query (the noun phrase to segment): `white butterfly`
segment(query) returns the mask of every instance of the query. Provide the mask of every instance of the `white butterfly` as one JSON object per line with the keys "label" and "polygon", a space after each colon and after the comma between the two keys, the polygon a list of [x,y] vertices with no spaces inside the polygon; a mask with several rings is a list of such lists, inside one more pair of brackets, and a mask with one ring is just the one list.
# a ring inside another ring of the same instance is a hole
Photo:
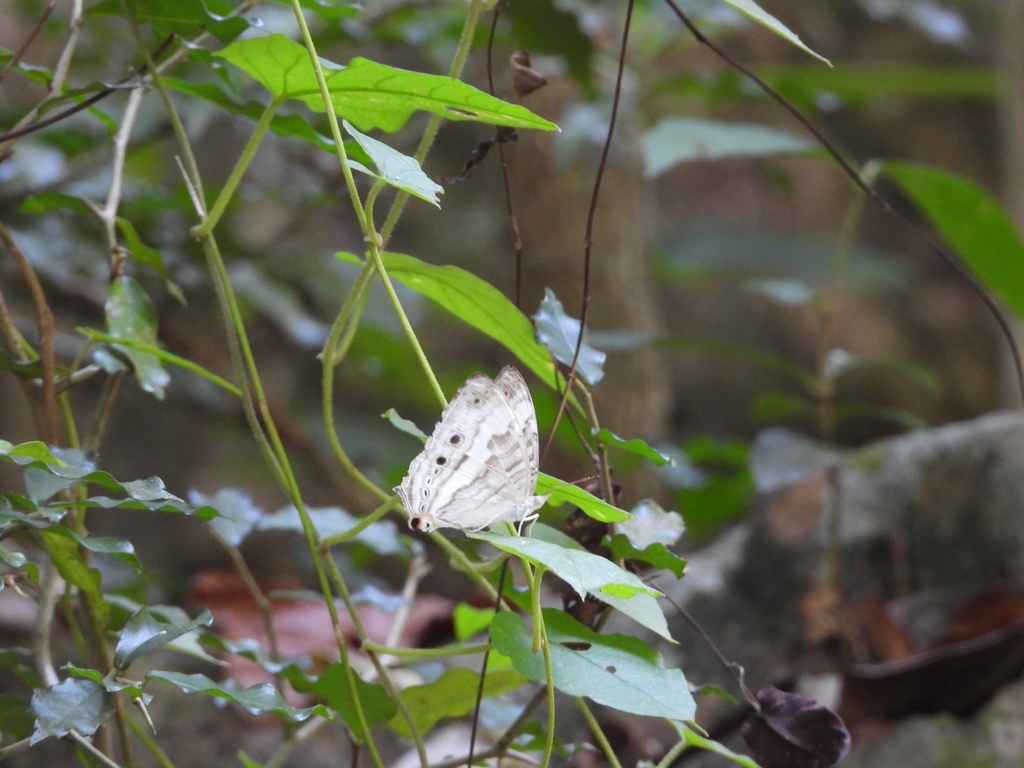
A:
{"label": "white butterfly", "polygon": [[409,527],[426,532],[441,527],[480,529],[502,520],[512,523],[534,518],[534,513],[549,497],[534,495],[539,465],[539,442],[536,414],[527,384],[518,370],[507,365],[493,381],[482,373],[473,374],[460,388],[445,410],[423,450],[412,462],[402,484],[396,488],[410,517]]}

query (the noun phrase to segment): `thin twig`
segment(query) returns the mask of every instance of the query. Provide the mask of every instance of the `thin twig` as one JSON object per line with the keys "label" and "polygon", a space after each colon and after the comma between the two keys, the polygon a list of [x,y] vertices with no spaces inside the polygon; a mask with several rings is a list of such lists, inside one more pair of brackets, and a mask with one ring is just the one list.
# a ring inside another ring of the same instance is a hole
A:
{"label": "thin twig", "polygon": [[594,182],[587,217],[584,240],[583,289],[580,316],[580,331],[567,379],[566,389],[562,397],[549,435],[545,452],[552,442],[559,422],[567,404],[569,395],[576,377],[576,371],[583,344],[583,335],[586,325],[591,297],[591,258],[593,227],[596,216],[596,210],[604,173],[606,168],[620,103],[631,21],[636,0],[628,0],[620,47],[610,120]]}
{"label": "thin twig", "polygon": [[51,0],[48,6],[44,10],[39,19],[22,44],[9,61],[0,72],[0,82],[1,84],[11,70],[22,60],[25,54],[51,14],[56,6],[57,0]]}
{"label": "thin twig", "polygon": [[10,235],[6,228],[0,223],[0,238],[17,265],[30,291],[35,309],[39,336],[39,352],[42,369],[42,386],[39,404],[41,425],[44,439],[48,444],[54,445],[57,441],[57,418],[55,388],[55,353],[54,346],[55,322],[37,274],[29,261]]}

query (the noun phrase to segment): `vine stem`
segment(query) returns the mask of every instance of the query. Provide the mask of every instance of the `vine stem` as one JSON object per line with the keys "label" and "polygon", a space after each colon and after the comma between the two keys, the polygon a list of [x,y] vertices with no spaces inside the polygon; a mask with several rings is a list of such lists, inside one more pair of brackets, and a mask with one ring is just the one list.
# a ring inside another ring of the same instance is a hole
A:
{"label": "vine stem", "polygon": [[[456,80],[460,78],[471,47],[481,12],[494,3],[486,0],[472,0],[463,26],[458,46],[448,76]],[[381,229],[380,248],[386,246],[410,196],[408,192],[400,190],[397,194]],[[421,165],[425,160],[438,132],[443,118],[439,115],[433,115],[429,121],[414,156]]]}
{"label": "vine stem", "polygon": [[613,768],[621,768],[621,765],[616,756],[607,738],[589,707],[582,697],[574,697],[574,700],[584,717],[612,767]]}

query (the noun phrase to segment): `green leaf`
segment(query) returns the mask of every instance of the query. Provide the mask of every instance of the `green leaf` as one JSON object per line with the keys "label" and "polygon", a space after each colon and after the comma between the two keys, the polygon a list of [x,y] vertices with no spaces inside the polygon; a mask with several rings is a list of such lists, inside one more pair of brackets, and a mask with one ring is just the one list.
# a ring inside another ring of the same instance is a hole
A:
{"label": "green leaf", "polygon": [[787,41],[827,64],[831,65],[829,61],[806,46],[795,33],[790,30],[778,20],[762,9],[752,0],[724,0],[730,5],[756,22],[768,28]]}
{"label": "green leaf", "polygon": [[[27,558],[22,552],[12,551],[0,545],[0,562],[12,569],[25,571],[34,582],[38,585],[39,579],[38,566]],[[0,529],[4,526],[0,524]]]}
{"label": "green leaf", "polygon": [[329,711],[321,705],[302,709],[289,707],[272,684],[266,683],[258,684],[242,690],[230,690],[227,685],[219,685],[203,674],[186,674],[160,670],[154,670],[146,674],[146,680],[156,679],[171,683],[186,694],[204,693],[210,696],[238,703],[249,713],[256,716],[268,713],[275,713],[299,721],[307,719],[314,714],[324,717],[330,717]]}
{"label": "green leaf", "polygon": [[[115,281],[110,289],[105,306],[107,327],[112,335],[157,346],[156,311],[142,288],[133,278],[122,276]],[[115,345],[117,349],[131,361],[139,385],[162,401],[169,377],[156,355],[123,345]]]}
{"label": "green leaf", "polygon": [[657,466],[673,465],[674,461],[672,457],[658,451],[639,438],[624,439],[616,435],[605,427],[595,432],[596,436],[606,445],[612,445],[624,451],[644,457]]}
{"label": "green leaf", "polygon": [[109,343],[119,347],[129,347],[153,356],[189,371],[208,380],[216,385],[237,396],[241,396],[241,390],[231,383],[196,364],[191,361],[168,352],[155,345],[136,339],[126,338],[108,334],[89,328],[80,327],[75,330],[94,341]]}
{"label": "green leaf", "polygon": [[620,524],[618,530],[627,536],[635,548],[642,549],[653,543],[661,543],[669,547],[677,542],[685,530],[683,519],[677,512],[664,510],[658,503],[651,499],[643,499],[631,510],[631,519]]}
{"label": "green leaf", "polygon": [[721,441],[708,438],[698,438],[683,445],[692,462],[704,472],[703,482],[699,486],[680,488],[677,495],[678,504],[686,521],[686,529],[694,536],[701,536],[725,522],[745,513],[755,486],[747,468],[748,445],[741,441]]}
{"label": "green leaf", "polygon": [[189,501],[198,506],[211,506],[218,511],[219,515],[208,522],[230,546],[238,547],[265,515],[264,510],[253,503],[251,498],[248,494],[233,488],[219,489],[213,496],[208,496],[197,491],[190,491]]}
{"label": "green leaf", "polygon": [[918,163],[886,161],[882,165],[885,172],[917,206],[957,252],[975,277],[1019,316],[1024,317],[1024,246],[1011,218],[994,198],[974,182],[940,168]]}
{"label": "green leaf", "polygon": [[394,408],[389,408],[381,417],[389,421],[395,428],[420,440],[424,441],[428,438],[415,423],[400,416]]}
{"label": "green leaf", "polygon": [[[324,61],[325,75],[334,110],[364,132],[377,127],[392,133],[403,127],[415,110],[422,110],[454,120],[474,120],[495,125],[546,130],[558,130],[553,123],[538,117],[522,107],[499,100],[458,80],[443,76],[418,73],[394,68],[357,57],[345,68]],[[234,42],[215,54],[247,72],[270,91],[275,100],[298,99],[315,111],[324,112],[324,106],[308,53],[304,47],[280,34]]]}
{"label": "green leaf", "polygon": [[[269,108],[255,101],[240,103],[227,94],[217,83],[195,83],[169,76],[164,76],[163,81],[168,87],[178,91],[213,103],[232,114],[246,117],[257,123]],[[293,113],[288,115],[275,114],[271,120],[270,127],[275,134],[284,137],[294,137],[315,145],[333,154],[334,150],[333,141],[318,132],[304,115]]]}
{"label": "green leaf", "polygon": [[245,752],[240,750],[237,754],[238,759],[242,764],[244,768],[264,768],[263,764],[257,762],[246,755]]}
{"label": "green leaf", "polygon": [[195,620],[179,624],[172,622],[144,607],[132,616],[121,631],[114,658],[114,663],[118,670],[125,670],[136,660],[142,656],[165,646],[179,637],[193,631],[200,626],[209,626],[213,620],[213,616],[207,609],[203,609]]}
{"label": "green leaf", "polygon": [[[585,696],[600,704],[629,713],[682,720],[692,720],[695,714],[695,704],[682,672],[677,669],[666,669],[658,653],[637,638],[623,635],[600,635],[585,627],[563,612],[552,609],[542,609],[556,689],[573,696]],[[532,653],[532,635],[519,615],[512,612],[503,612],[496,616],[491,629],[492,640],[499,651],[511,658],[514,668],[534,682],[543,682],[546,677],[542,652]]]}
{"label": "green leaf", "polygon": [[100,587],[101,577],[99,571],[86,565],[81,556],[77,540],[53,530],[42,530],[39,534],[45,549],[58,572],[68,583],[76,587],[84,593],[95,613],[100,626],[105,626],[109,617],[110,607],[104,598]]}
{"label": "green leaf", "polygon": [[714,121],[695,118],[667,118],[647,132],[643,140],[646,178],[652,178],[683,162],[718,160],[733,157],[757,157],[808,152],[817,149],[817,144],[791,133],[762,125]]}
{"label": "green leaf", "polygon": [[554,504],[568,503],[576,506],[583,510],[587,515],[602,522],[621,522],[629,519],[630,514],[594,496],[585,490],[544,473],[538,473],[537,494],[550,496],[549,503]]}
{"label": "green leaf", "polygon": [[[454,667],[447,670],[435,681],[427,684],[409,687],[402,690],[401,696],[421,733],[426,733],[441,719],[463,716],[473,711],[477,696],[480,676],[477,672],[463,667]],[[483,696],[488,697],[498,695],[513,690],[527,681],[519,672],[512,669],[489,670],[484,681]],[[399,715],[394,715],[387,725],[402,737],[412,738],[406,721]]]}
{"label": "green leaf", "polygon": [[[564,381],[557,372],[546,349],[534,339],[533,329],[528,318],[521,312],[495,287],[469,272],[455,266],[436,266],[403,254],[384,252],[381,257],[388,274],[407,287],[435,301],[452,314],[509,349],[547,385],[555,388],[556,375],[560,386],[564,389]],[[361,265],[363,261],[351,254],[338,253],[338,259]]]}
{"label": "green leaf", "polygon": [[75,533],[62,526],[55,526],[50,530],[59,531],[65,531],[77,541],[82,546],[92,552],[112,555],[132,565],[140,573],[142,569],[131,542],[121,537],[93,537]]}
{"label": "green leaf", "polygon": [[[350,729],[358,736],[365,739],[367,735],[363,733],[350,692],[344,666],[338,662],[333,662],[323,671],[311,689],[315,692],[324,697],[331,709],[340,714]],[[355,674],[355,687],[369,728],[392,717],[396,711],[396,705],[382,685],[367,683]]]}
{"label": "green leaf", "polygon": [[[202,32],[210,32],[222,42],[231,41],[250,27],[249,22],[242,15],[223,18],[211,14],[200,0],[130,0],[136,23],[149,25],[157,37],[163,38],[173,33],[186,37],[193,37]],[[124,0],[101,0],[86,11],[86,15],[107,15],[125,17]]]}
{"label": "green leaf", "polygon": [[467,640],[477,633],[491,626],[491,621],[494,617],[494,608],[476,608],[466,603],[459,603],[455,608],[455,612],[451,619],[455,624],[455,639],[460,640]]}
{"label": "green leaf", "polygon": [[134,225],[129,220],[117,216],[117,224],[122,233],[132,257],[135,262],[152,268],[163,280],[169,281],[169,277],[162,257],[159,251],[146,244],[138,233]]}
{"label": "green leaf", "polygon": [[[545,296],[534,316],[537,340],[546,347],[554,358],[567,367],[572,364],[580,334],[581,322],[568,316],[551,288],[545,288]],[[600,382],[604,375],[603,366],[607,357],[605,353],[590,346],[586,341],[587,331],[583,329],[583,341],[577,362],[577,374],[588,384],[592,386]]]}
{"label": "green leaf", "polygon": [[799,416],[805,416],[813,413],[814,405],[805,397],[777,391],[765,391],[758,395],[751,409],[753,417],[761,421],[771,421]]}
{"label": "green leaf", "polygon": [[377,173],[372,172],[361,163],[352,159],[348,160],[350,167],[435,205],[439,207],[438,194],[444,192],[443,187],[432,180],[424,173],[420,164],[415,158],[406,155],[381,142],[358,131],[345,119],[343,123],[346,130],[356,141],[369,157],[377,169]]}
{"label": "green leaf", "polygon": [[25,379],[38,378],[42,377],[42,368],[41,361],[37,359],[29,362],[22,362],[14,358],[6,351],[0,349],[0,370],[6,370],[13,373],[19,377]]}
{"label": "green leaf", "polygon": [[[62,487],[68,487],[74,483],[94,483],[109,491],[127,494],[128,499],[119,500],[102,497],[91,497],[84,502],[86,506],[107,508],[144,509],[193,514],[205,520],[217,516],[217,511],[207,506],[192,508],[179,498],[167,492],[162,480],[157,477],[121,483],[108,473],[94,469],[95,465],[80,452],[64,450],[56,457],[43,443],[36,441],[15,446],[5,440],[0,440],[0,460],[10,461],[24,468],[50,474],[65,481],[58,484]],[[70,506],[77,506],[83,503],[75,501],[63,503],[50,503],[44,509],[60,510]]]}
{"label": "green leaf", "polygon": [[130,682],[124,682],[104,675],[95,669],[81,668],[69,663],[61,667],[71,675],[77,678],[86,679],[101,685],[109,693],[116,693],[123,692],[132,699],[141,699],[148,705],[153,697],[145,693],[142,689]]}
{"label": "green leaf", "polygon": [[46,191],[28,197],[23,200],[19,208],[19,213],[32,214],[39,214],[61,209],[65,209],[82,214],[90,214],[91,210],[81,197],[50,191]]}
{"label": "green leaf", "polygon": [[30,703],[28,699],[6,694],[0,694],[0,724],[4,737],[16,741],[27,738],[32,731],[34,720],[30,708]]}
{"label": "green leaf", "polygon": [[[324,20],[333,22],[345,18],[353,18],[358,15],[361,6],[355,5],[345,5],[339,0],[299,0],[300,7],[310,10]],[[272,0],[276,2],[291,7],[291,0]]]}
{"label": "green leaf", "polygon": [[71,678],[51,687],[33,692],[30,706],[36,718],[36,728],[29,742],[34,744],[49,736],[63,737],[73,730],[85,736],[92,735],[113,712],[112,699],[102,686],[90,680]]}
{"label": "green leaf", "polygon": [[652,543],[642,550],[637,550],[625,534],[617,534],[607,544],[616,558],[631,559],[647,563],[657,568],[669,570],[678,578],[682,577],[687,562],[668,550],[664,544],[659,542]]}
{"label": "green leaf", "polygon": [[532,538],[477,532],[466,534],[472,538],[485,541],[500,549],[517,555],[537,565],[542,565],[563,580],[581,596],[589,595],[608,604],[667,639],[672,640],[664,615],[654,597],[663,593],[649,587],[636,576],[623,570],[609,560],[581,549],[573,549]]}

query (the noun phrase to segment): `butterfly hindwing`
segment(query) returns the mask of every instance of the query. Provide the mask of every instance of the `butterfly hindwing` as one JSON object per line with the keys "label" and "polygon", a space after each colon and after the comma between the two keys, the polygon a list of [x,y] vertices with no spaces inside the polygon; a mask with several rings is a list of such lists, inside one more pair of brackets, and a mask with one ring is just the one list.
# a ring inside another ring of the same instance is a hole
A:
{"label": "butterfly hindwing", "polygon": [[483,528],[505,515],[506,519],[522,517],[524,503],[531,499],[536,478],[539,451],[535,414],[527,385],[517,370],[507,366],[494,381],[482,374],[474,374],[460,388],[444,412],[423,450],[410,464],[409,473],[397,489],[411,517],[411,525],[429,530],[434,527]]}

